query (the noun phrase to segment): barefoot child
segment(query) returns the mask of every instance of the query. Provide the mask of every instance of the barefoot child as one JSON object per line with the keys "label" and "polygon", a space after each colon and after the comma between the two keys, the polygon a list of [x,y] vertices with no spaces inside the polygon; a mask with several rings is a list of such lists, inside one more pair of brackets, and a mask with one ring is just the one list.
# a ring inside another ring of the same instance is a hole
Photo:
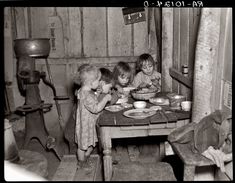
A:
{"label": "barefoot child", "polygon": [[107,102],[111,100],[111,96],[112,95],[108,94],[102,98],[99,102],[97,96],[93,90],[95,90],[98,88],[101,76],[99,69],[94,66],[87,65],[82,68],[78,74],[78,78],[81,84],[81,87],[77,93],[78,104],[77,106],[76,117],[75,140],[78,146],[77,153],[78,161],[80,162],[81,166],[90,155],[98,140],[95,125],[96,125],[96,121],[100,113],[104,108]]}

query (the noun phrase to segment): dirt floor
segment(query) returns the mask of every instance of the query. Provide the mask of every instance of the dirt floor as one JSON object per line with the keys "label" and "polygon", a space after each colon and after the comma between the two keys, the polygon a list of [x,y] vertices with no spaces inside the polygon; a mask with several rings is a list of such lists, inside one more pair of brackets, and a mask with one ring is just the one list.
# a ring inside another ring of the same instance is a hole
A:
{"label": "dirt floor", "polygon": [[[112,151],[113,163],[113,169],[114,171],[112,180],[163,180],[182,180],[183,168],[182,164],[179,159],[175,156],[167,156],[162,160],[160,161],[158,153],[159,153],[159,138],[152,137],[150,138],[128,139],[121,139],[113,140],[113,147]],[[47,168],[48,174],[46,178],[51,181],[57,169],[60,164],[59,160],[53,151],[46,151],[37,139],[32,139],[29,144],[27,150],[38,152],[42,154],[47,160]],[[19,150],[23,149],[24,135],[24,130],[18,130],[20,131],[14,132],[17,145]],[[97,154],[101,156],[97,147],[92,154]],[[68,155],[69,153],[68,148],[66,151]],[[159,174],[155,172],[164,172]]]}

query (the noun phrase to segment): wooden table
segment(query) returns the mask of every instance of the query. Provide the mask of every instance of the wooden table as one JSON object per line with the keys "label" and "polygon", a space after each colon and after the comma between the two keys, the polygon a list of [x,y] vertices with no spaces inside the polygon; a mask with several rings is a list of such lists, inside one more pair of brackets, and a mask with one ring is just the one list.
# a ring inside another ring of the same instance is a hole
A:
{"label": "wooden table", "polygon": [[[159,112],[152,116],[144,119],[134,119],[125,117],[123,114],[124,111],[132,109],[133,108],[129,108],[118,112],[111,112],[104,110],[98,119],[97,124],[97,130],[99,138],[103,152],[103,156],[104,176],[105,181],[110,181],[112,177],[112,158],[111,153],[112,143],[112,139],[121,138],[139,137],[154,136],[160,136],[167,135],[174,129],[180,126],[185,125],[183,120],[189,119],[191,114],[188,112],[183,111],[173,112],[166,112],[163,114]],[[160,156],[164,156],[164,143],[160,143]],[[166,110],[170,107],[169,106],[162,107]],[[152,106],[148,102],[147,107]]]}

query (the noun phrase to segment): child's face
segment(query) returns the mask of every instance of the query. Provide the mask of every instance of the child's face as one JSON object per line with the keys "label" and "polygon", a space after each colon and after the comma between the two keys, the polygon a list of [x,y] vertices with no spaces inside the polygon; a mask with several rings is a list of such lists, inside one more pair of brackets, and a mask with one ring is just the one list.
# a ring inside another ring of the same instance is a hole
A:
{"label": "child's face", "polygon": [[149,61],[144,61],[141,69],[143,72],[145,74],[149,76],[151,76],[153,72],[154,68],[153,69],[153,64]]}
{"label": "child's face", "polygon": [[126,74],[127,75],[119,75],[118,77],[118,81],[121,86],[126,86],[128,83],[130,79],[130,76]]}
{"label": "child's face", "polygon": [[102,93],[106,93],[105,94],[109,93],[112,87],[112,83],[109,83],[101,82],[101,85]]}
{"label": "child's face", "polygon": [[97,89],[100,83],[101,75],[101,73],[99,73],[97,78],[91,83],[91,88],[93,89]]}

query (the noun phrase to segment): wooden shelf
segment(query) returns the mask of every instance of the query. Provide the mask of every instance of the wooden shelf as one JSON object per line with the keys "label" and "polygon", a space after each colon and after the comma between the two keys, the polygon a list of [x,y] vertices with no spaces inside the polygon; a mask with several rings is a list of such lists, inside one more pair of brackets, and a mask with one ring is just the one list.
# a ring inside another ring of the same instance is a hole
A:
{"label": "wooden shelf", "polygon": [[169,72],[172,78],[176,79],[178,81],[189,88],[192,89],[193,84],[191,83],[193,83],[192,79],[189,78],[184,76],[182,73],[177,70],[173,68],[171,68],[170,67]]}

